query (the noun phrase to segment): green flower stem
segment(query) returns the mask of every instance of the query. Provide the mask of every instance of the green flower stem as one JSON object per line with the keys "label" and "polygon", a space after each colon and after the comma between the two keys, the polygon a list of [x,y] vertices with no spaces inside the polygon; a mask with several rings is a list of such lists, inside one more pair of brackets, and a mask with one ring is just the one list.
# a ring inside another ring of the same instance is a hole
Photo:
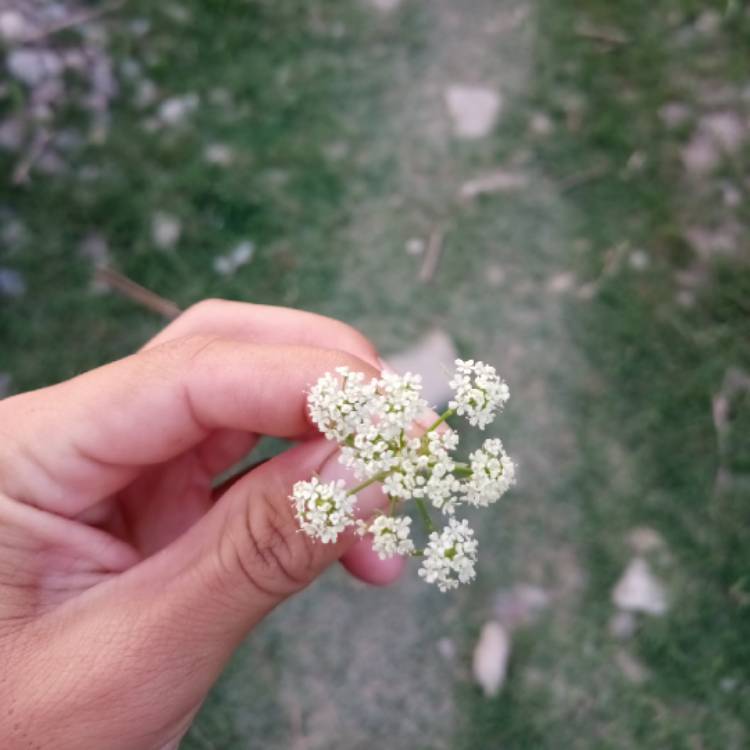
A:
{"label": "green flower stem", "polygon": [[473,473],[471,468],[468,464],[456,462],[453,473],[463,476],[472,476]]}
{"label": "green flower stem", "polygon": [[455,414],[455,411],[452,409],[448,409],[427,429],[426,433],[432,432],[449,418]]}
{"label": "green flower stem", "polygon": [[347,496],[355,495],[367,487],[386,478],[390,472],[380,472],[369,479],[349,490],[348,489]]}
{"label": "green flower stem", "polygon": [[415,503],[418,509],[426,528],[429,533],[435,531],[435,527],[429,514],[423,499],[419,498],[415,498]]}

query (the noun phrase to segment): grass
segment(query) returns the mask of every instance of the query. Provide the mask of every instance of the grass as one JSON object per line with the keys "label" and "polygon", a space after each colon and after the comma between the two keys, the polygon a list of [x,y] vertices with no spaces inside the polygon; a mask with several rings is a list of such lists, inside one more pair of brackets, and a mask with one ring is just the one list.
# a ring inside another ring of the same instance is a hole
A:
{"label": "grass", "polygon": [[[41,386],[131,351],[162,322],[123,299],[89,293],[91,267],[78,248],[91,231],[107,238],[117,268],[183,306],[212,295],[303,307],[346,319],[367,331],[387,353],[406,345],[434,324],[447,328],[465,354],[486,356],[499,364],[515,393],[502,430],[520,464],[522,481],[503,511],[481,528],[484,554],[477,584],[449,599],[425,592],[410,578],[395,592],[361,592],[335,574],[274,616],[245,646],[209,699],[186,748],[291,747],[305,735],[307,747],[476,748],[741,748],[750,735],[750,532],[747,511],[750,393],[731,394],[725,487],[714,484],[720,462],[711,405],[731,368],[750,373],[748,242],[740,232],[735,253],[713,255],[698,267],[687,233],[691,226],[748,228],[747,144],[709,176],[687,179],[679,156],[703,114],[720,109],[748,114],[740,96],[750,44],[750,18],[738,2],[587,0],[572,5],[540,0],[512,37],[482,31],[507,5],[474,0],[457,20],[446,2],[408,2],[392,16],[376,15],[364,3],[224,1],[210,5],[184,1],[189,20],[179,25],[164,7],[137,1],[111,23],[114,60],[139,59],[165,96],[197,92],[202,105],[186,127],[149,132],[125,82],[106,144],[86,146],[68,174],[34,180],[25,190],[2,187],[4,204],[29,230],[24,246],[4,249],[0,262],[23,272],[30,288],[25,298],[1,301],[2,361],[18,390]],[[481,699],[465,668],[496,588],[527,580],[553,591],[553,605],[536,623],[516,635],[508,686],[496,701]],[[651,559],[669,589],[672,605],[666,617],[645,619],[631,641],[619,644],[608,633],[611,590],[631,555],[626,534],[641,525],[663,536],[666,550]],[[441,124],[440,85],[478,58],[483,76],[508,84],[504,114],[495,134],[479,143],[456,143]],[[529,175],[530,189],[460,204],[453,197],[460,181],[501,165]],[[416,283],[420,260],[404,253],[407,239],[426,236],[438,221],[445,227],[443,255],[432,285]],[[254,260],[229,279],[215,275],[212,259],[245,238],[258,245]],[[175,251],[157,251],[150,238],[156,209],[178,216],[184,231]],[[207,165],[203,149],[214,141],[229,145],[238,156],[230,169]],[[615,26],[628,41],[611,45],[578,33],[582,19],[600,30]],[[685,125],[666,128],[658,110],[674,100],[689,107]],[[635,684],[617,667],[622,651],[639,662],[648,678]],[[458,657],[444,664],[430,644],[439,637],[453,640]],[[545,138],[529,132],[530,117],[546,113],[554,131]],[[713,32],[695,31],[707,7],[720,15]],[[151,32],[135,38],[125,22],[148,17]],[[566,181],[599,165],[603,171],[572,188]],[[736,207],[723,200],[727,183],[742,196]],[[691,288],[681,279],[698,268],[700,284]],[[633,265],[638,250],[646,254],[646,268]],[[79,178],[87,166],[98,170],[94,179]],[[549,283],[567,273],[571,285]]]}

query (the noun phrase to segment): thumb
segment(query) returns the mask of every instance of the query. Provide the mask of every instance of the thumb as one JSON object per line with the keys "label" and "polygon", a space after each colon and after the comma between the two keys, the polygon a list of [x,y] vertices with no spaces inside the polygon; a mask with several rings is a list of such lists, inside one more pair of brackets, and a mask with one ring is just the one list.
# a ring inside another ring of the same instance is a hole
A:
{"label": "thumb", "polygon": [[[305,587],[352,545],[356,537],[350,530],[332,544],[323,544],[300,532],[289,496],[294,483],[318,473],[325,482],[345,477],[334,445],[321,439],[301,444],[266,462],[235,483],[197,524],[167,548],[118,576],[88,590],[71,608],[60,607],[53,633],[47,635],[49,657],[63,663],[71,652],[80,655],[74,674],[86,674],[85,684],[65,693],[75,697],[76,711],[92,740],[120,736],[123,742],[105,746],[134,748],[133,733],[168,732],[180,736],[230,656],[251,628],[284,599]],[[375,484],[358,495],[361,512],[371,513],[384,497]],[[114,693],[119,697],[117,717],[101,709]],[[139,726],[133,726],[132,716],[140,717]]]}

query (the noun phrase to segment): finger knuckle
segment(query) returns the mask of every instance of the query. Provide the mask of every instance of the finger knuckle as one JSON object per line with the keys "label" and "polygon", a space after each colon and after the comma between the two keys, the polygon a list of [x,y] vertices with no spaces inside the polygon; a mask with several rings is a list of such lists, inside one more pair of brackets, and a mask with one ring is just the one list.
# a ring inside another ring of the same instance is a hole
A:
{"label": "finger knuckle", "polygon": [[212,317],[219,312],[229,304],[227,301],[219,298],[206,298],[196,303],[186,309],[180,317],[184,319],[198,319],[206,317]]}
{"label": "finger knuckle", "polygon": [[[284,597],[302,589],[313,579],[316,570],[315,554],[310,540],[300,533],[290,509],[281,508],[278,494],[260,490],[246,500],[244,508],[239,513],[232,532],[227,537],[230,546],[229,563],[251,588],[273,597]],[[225,549],[225,562],[228,553]]]}

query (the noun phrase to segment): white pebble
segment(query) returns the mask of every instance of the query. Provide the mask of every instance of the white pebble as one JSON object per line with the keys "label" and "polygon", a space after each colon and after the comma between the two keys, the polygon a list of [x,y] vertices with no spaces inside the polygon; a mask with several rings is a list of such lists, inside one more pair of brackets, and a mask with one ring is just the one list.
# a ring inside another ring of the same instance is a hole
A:
{"label": "white pebble", "polygon": [[511,647],[510,637],[505,630],[498,622],[490,621],[483,626],[481,633],[473,654],[473,677],[482,689],[486,697],[490,698],[497,695],[505,682]]}
{"label": "white pebble", "polygon": [[0,14],[0,36],[5,40],[9,42],[21,41],[29,35],[31,30],[27,21],[21,13],[13,10],[9,10]]}
{"label": "white pebble", "polygon": [[182,96],[172,97],[163,101],[159,108],[158,114],[159,118],[165,125],[174,126],[182,124],[189,114],[197,109],[199,102],[197,94],[192,93]]}
{"label": "white pebble", "polygon": [[204,152],[204,158],[208,163],[219,166],[228,166],[232,163],[234,156],[232,149],[228,146],[218,143],[214,143],[207,146]]}
{"label": "white pebble", "polygon": [[457,137],[465,139],[476,139],[488,135],[492,130],[500,113],[502,105],[502,98],[498,91],[485,86],[456,84],[448,87],[444,96],[453,127],[454,132]]}
{"label": "white pebble", "polygon": [[215,270],[219,275],[228,276],[232,274],[239,268],[245,265],[251,261],[255,251],[255,246],[253,242],[249,241],[242,241],[235,248],[225,255],[216,257],[213,264]]}
{"label": "white pebble", "polygon": [[654,575],[645,559],[636,556],[630,563],[615,587],[612,596],[613,602],[619,609],[655,615],[662,615],[668,610],[667,596],[663,585]]}
{"label": "white pebble", "polygon": [[177,243],[180,237],[182,229],[181,222],[175,217],[167,213],[159,211],[154,216],[152,222],[152,238],[155,245],[162,250],[167,250],[173,248]]}
{"label": "white pebble", "polygon": [[47,78],[58,75],[62,69],[62,63],[57,55],[47,50],[37,50],[20,48],[12,51],[8,54],[7,61],[8,70],[16,79],[29,86],[35,87]]}

